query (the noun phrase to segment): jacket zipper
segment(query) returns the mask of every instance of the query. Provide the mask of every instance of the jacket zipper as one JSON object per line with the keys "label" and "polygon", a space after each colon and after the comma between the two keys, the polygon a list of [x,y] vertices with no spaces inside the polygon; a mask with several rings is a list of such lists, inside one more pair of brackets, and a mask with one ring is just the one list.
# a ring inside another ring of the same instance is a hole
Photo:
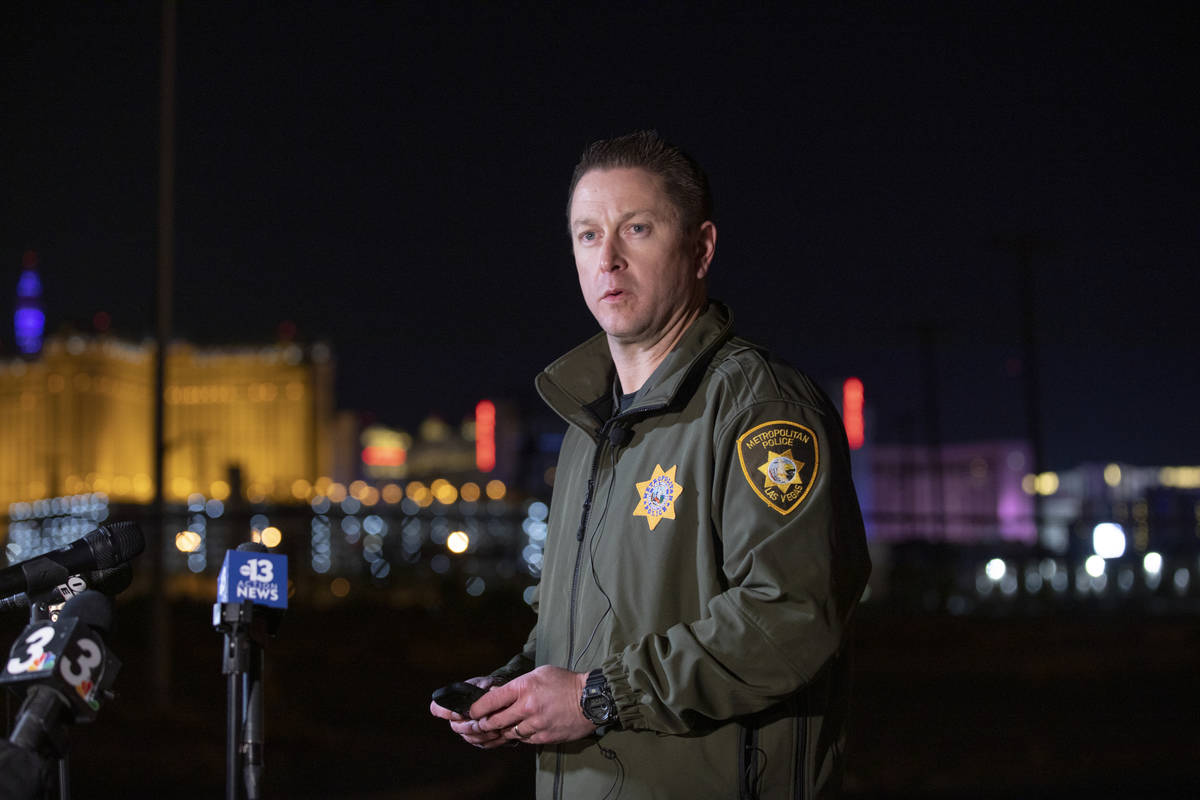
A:
{"label": "jacket zipper", "polygon": [[795,701],[795,709],[792,716],[796,729],[796,761],[795,784],[795,800],[804,800],[806,793],[807,730],[808,726],[807,704],[807,692],[803,692],[804,701]]}
{"label": "jacket zipper", "polygon": [[[571,669],[574,649],[575,623],[578,586],[586,530],[592,504],[598,472],[605,444],[616,447],[617,443],[610,443],[608,437],[615,423],[623,417],[626,423],[632,419],[643,417],[667,407],[668,403],[661,403],[654,406],[647,407],[612,418],[605,422],[595,436],[597,443],[595,448],[577,536],[577,550],[573,574],[569,613],[569,642],[567,667]],[[553,787],[553,797],[557,800],[562,800],[562,772],[563,748],[559,744],[556,748],[555,775]]]}
{"label": "jacket zipper", "polygon": [[757,725],[750,723],[740,725],[739,740],[739,762],[738,766],[739,782],[739,800],[756,800],[758,793],[757,781],[758,777],[757,765],[758,731]]}
{"label": "jacket zipper", "polygon": [[572,582],[570,606],[569,633],[569,644],[567,666],[571,669],[573,657],[578,586],[587,525],[589,520],[599,468],[605,445],[616,448],[618,443],[609,441],[610,432],[623,417],[627,425],[629,420],[642,417],[666,407],[667,404],[660,404],[610,418],[596,433],[596,443],[584,500],[580,523],[577,532],[577,549]]}
{"label": "jacket zipper", "polygon": [[[569,612],[569,644],[566,664],[568,668],[572,667],[574,643],[578,586],[586,529],[590,513],[600,462],[611,421],[600,428],[592,462],[590,476],[588,480],[579,527],[577,533],[577,548],[572,583]],[[556,748],[556,759],[553,795],[556,800],[561,799],[562,783],[562,769],[563,749],[559,744]]]}

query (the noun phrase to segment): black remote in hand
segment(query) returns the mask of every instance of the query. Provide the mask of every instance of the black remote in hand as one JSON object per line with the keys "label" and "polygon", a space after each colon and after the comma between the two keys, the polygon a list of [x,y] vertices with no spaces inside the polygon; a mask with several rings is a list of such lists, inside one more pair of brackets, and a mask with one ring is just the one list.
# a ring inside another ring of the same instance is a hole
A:
{"label": "black remote in hand", "polygon": [[459,681],[449,684],[434,691],[431,697],[436,704],[455,712],[465,717],[469,715],[470,706],[487,692],[483,689],[468,683]]}

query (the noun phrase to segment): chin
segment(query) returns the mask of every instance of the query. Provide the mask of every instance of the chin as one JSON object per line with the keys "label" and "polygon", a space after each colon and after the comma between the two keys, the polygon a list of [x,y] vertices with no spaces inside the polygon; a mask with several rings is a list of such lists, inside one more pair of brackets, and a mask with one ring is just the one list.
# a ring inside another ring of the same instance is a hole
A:
{"label": "chin", "polygon": [[627,325],[622,326],[602,326],[609,339],[615,342],[623,344],[630,344],[645,340],[645,328],[638,328]]}
{"label": "chin", "polygon": [[602,329],[611,335],[630,327],[629,323],[625,315],[615,309],[607,308],[600,308],[593,314]]}

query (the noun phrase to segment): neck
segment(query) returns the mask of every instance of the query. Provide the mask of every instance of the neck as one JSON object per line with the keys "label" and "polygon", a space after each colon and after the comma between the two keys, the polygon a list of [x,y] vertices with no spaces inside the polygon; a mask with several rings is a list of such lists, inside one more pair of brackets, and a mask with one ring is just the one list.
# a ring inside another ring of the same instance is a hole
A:
{"label": "neck", "polygon": [[702,312],[699,305],[680,312],[654,341],[626,343],[608,337],[609,347],[620,383],[622,393],[631,394],[639,390],[654,371],[677,345],[686,331]]}

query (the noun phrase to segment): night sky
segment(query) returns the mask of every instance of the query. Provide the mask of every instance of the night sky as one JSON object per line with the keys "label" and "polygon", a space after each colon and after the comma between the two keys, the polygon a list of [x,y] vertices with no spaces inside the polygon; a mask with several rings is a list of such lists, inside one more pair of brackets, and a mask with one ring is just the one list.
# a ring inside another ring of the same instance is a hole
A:
{"label": "night sky", "polygon": [[[482,397],[509,397],[536,409],[532,375],[596,328],[579,296],[564,221],[567,181],[580,149],[592,139],[652,126],[694,154],[713,180],[719,236],[710,293],[732,306],[739,330],[829,385],[851,373],[864,379],[878,442],[916,442],[930,427],[921,359],[933,354],[941,433],[947,441],[1018,437],[1025,432],[1019,260],[1002,241],[1033,234],[1046,244],[1033,260],[1047,467],[1066,468],[1086,460],[1157,464],[1200,463],[1200,370],[1196,366],[1200,190],[1194,77],[1199,74],[1196,12],[1132,6],[1115,13],[1080,4],[839,4],[838,9],[747,10],[720,4],[612,4],[556,13],[541,4],[208,3],[182,1],[178,29],[175,332],[203,344],[269,343],[289,320],[303,341],[329,340],[337,355],[339,405],[409,429],[431,410],[456,422]],[[156,252],[160,11],[156,3],[55,4],[31,2],[0,10],[1,105],[0,293],[9,309],[24,249],[40,252],[49,328],[90,330],[95,311],[107,311],[115,332],[134,339],[151,334]],[[0,350],[13,354],[11,325],[5,325]]]}

